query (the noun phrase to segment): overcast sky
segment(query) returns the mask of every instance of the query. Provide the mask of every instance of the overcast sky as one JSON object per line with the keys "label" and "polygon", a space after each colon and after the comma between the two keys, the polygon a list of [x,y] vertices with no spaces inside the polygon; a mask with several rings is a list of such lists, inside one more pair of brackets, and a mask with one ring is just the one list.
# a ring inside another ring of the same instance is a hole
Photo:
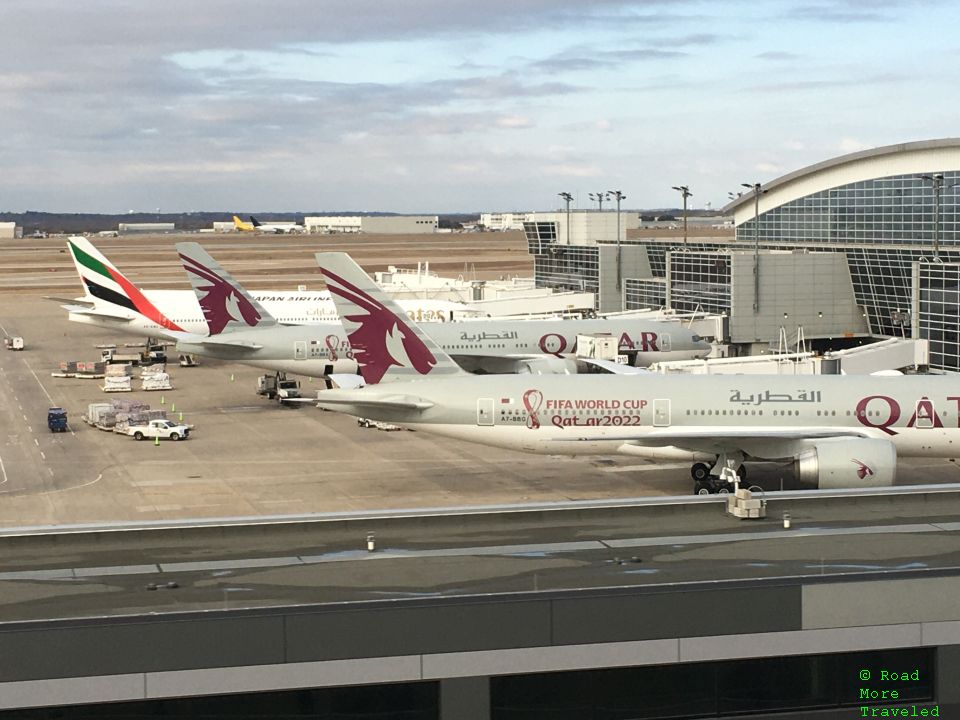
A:
{"label": "overcast sky", "polygon": [[680,198],[671,185],[689,184],[695,207],[721,207],[741,182],[760,182],[843,153],[893,143],[960,135],[958,3],[947,0],[736,1],[496,0],[0,0],[0,210],[87,212],[226,210],[372,210],[416,213],[555,209],[561,190],[575,194],[577,207],[589,207],[588,192],[621,189],[629,207],[677,206]]}

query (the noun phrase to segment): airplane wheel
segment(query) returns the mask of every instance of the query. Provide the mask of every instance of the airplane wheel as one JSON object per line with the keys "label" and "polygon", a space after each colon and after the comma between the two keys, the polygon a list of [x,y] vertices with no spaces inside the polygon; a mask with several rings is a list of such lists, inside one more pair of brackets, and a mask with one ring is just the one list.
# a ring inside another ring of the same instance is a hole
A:
{"label": "airplane wheel", "polygon": [[698,482],[695,485],[695,495],[709,495],[710,491],[709,487]]}
{"label": "airplane wheel", "polygon": [[691,468],[691,474],[693,479],[697,482],[702,482],[708,478],[710,474],[709,468],[706,464],[697,462]]}
{"label": "airplane wheel", "polygon": [[717,491],[718,494],[730,494],[730,490],[728,487],[724,486],[720,488]]}

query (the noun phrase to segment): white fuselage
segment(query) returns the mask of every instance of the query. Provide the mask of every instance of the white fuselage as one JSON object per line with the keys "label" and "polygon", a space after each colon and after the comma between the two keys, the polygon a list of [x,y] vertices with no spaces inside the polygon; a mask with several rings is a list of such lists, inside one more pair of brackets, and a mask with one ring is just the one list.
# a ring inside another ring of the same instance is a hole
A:
{"label": "white fuselage", "polygon": [[[443,350],[462,363],[466,369],[498,373],[533,371],[523,363],[533,357],[566,361],[575,356],[578,334],[609,334],[618,338],[618,352],[628,356],[635,365],[645,366],[657,361],[706,357],[711,345],[681,324],[629,318],[576,320],[514,320],[503,318],[464,323],[446,321],[468,317],[474,312],[467,305],[433,300],[402,300],[401,306]],[[352,374],[358,370],[346,336],[327,293],[281,293],[262,291],[252,294],[282,325],[225,332],[219,338],[247,341],[260,346],[257,350],[209,343],[178,343],[179,351],[313,377],[323,377],[332,373]],[[181,291],[149,291],[144,294],[165,315],[185,331],[197,335],[206,335],[208,328],[194,294]],[[133,311],[110,304],[110,313],[131,318],[127,321],[72,311],[69,319],[145,336],[169,336],[166,330],[157,323]]]}
{"label": "white fuselage", "polygon": [[[587,375],[574,377],[546,376],[457,376],[448,378],[385,383],[356,390],[332,390],[320,394],[319,406],[449,437],[523,451],[558,455],[609,454],[620,453],[656,459],[703,459],[715,456],[734,443],[749,457],[771,459],[794,457],[813,439],[831,437],[871,438],[892,442],[899,457],[955,457],[960,451],[960,379],[948,376],[810,376],[798,377],[764,376]],[[353,401],[379,398],[408,399],[433,405],[420,411]]]}

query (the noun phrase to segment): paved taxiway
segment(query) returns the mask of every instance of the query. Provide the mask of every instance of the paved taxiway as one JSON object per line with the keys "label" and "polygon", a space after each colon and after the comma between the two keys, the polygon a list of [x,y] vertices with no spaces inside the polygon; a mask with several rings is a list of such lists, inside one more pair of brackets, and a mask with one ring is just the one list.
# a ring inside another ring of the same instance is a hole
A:
{"label": "paved taxiway", "polygon": [[[59,304],[41,299],[41,294],[78,295],[80,286],[60,239],[18,241],[1,250],[0,332],[26,337],[25,352],[0,351],[0,527],[212,517],[613,498],[690,493],[691,486],[687,464],[657,465],[631,458],[550,458],[506,451],[409,432],[388,433],[358,428],[351,418],[310,408],[282,408],[253,394],[258,369],[212,362],[190,370],[172,366],[173,392],[121,394],[172,408],[197,429],[190,441],[155,445],[87,427],[79,420],[87,405],[114,397],[100,392],[97,381],[50,377],[60,360],[94,360],[99,356],[95,344],[137,339],[69,322]],[[299,269],[312,266],[312,250],[336,246],[329,238],[232,238],[215,240],[212,251],[232,270],[239,264],[251,271],[251,262],[273,263],[278,276],[236,273],[241,281],[260,286],[295,287]],[[399,242],[387,250],[385,240],[348,240],[376,264],[386,258],[401,265],[436,257],[458,265],[479,242],[489,243],[487,259],[526,258],[522,237],[505,233],[476,236],[442,236],[415,244]],[[145,288],[175,274],[173,242],[207,237],[192,235],[154,239],[110,239],[101,244],[111,258]],[[955,463],[934,460],[900,463],[898,484],[960,481]],[[46,408],[54,404],[69,409],[72,433],[50,434],[45,427]],[[751,467],[751,480],[774,489],[789,472],[774,464]],[[458,255],[449,249],[457,242],[464,246]],[[175,286],[188,289],[185,276]]]}
{"label": "paved taxiway", "polygon": [[[960,571],[960,490],[914,489],[895,496],[771,498],[767,520],[742,521],[725,514],[720,498],[699,498],[685,505],[654,499],[617,503],[565,504],[527,509],[449,510],[449,515],[408,513],[273,520],[230,527],[176,523],[143,528],[71,529],[28,535],[0,532],[0,614],[8,621],[326,604],[467,597],[501,593],[562,592],[596,588],[631,588],[636,592],[677,589],[678,585],[756,583],[942,576]],[[785,531],[780,518],[785,510],[793,515],[793,528]],[[376,551],[366,550],[367,533],[375,532]]]}

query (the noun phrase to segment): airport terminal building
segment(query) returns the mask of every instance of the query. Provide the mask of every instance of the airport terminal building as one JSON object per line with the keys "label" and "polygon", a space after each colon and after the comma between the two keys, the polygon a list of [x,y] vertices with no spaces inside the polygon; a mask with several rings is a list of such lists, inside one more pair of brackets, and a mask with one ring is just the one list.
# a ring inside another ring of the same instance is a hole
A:
{"label": "airport terminal building", "polygon": [[553,213],[524,224],[530,251],[534,256],[537,282],[556,287],[597,287],[599,311],[656,307],[729,314],[731,343],[751,353],[775,343],[782,326],[795,338],[800,327],[806,339],[846,339],[864,337],[911,337],[930,339],[931,368],[960,371],[960,340],[955,329],[960,295],[960,235],[958,228],[960,169],[960,137],[900,144],[845,155],[793,172],[741,195],[724,209],[735,217],[736,239],[720,238],[626,240],[625,232],[612,239],[591,229],[568,240],[565,235],[565,213]]}

